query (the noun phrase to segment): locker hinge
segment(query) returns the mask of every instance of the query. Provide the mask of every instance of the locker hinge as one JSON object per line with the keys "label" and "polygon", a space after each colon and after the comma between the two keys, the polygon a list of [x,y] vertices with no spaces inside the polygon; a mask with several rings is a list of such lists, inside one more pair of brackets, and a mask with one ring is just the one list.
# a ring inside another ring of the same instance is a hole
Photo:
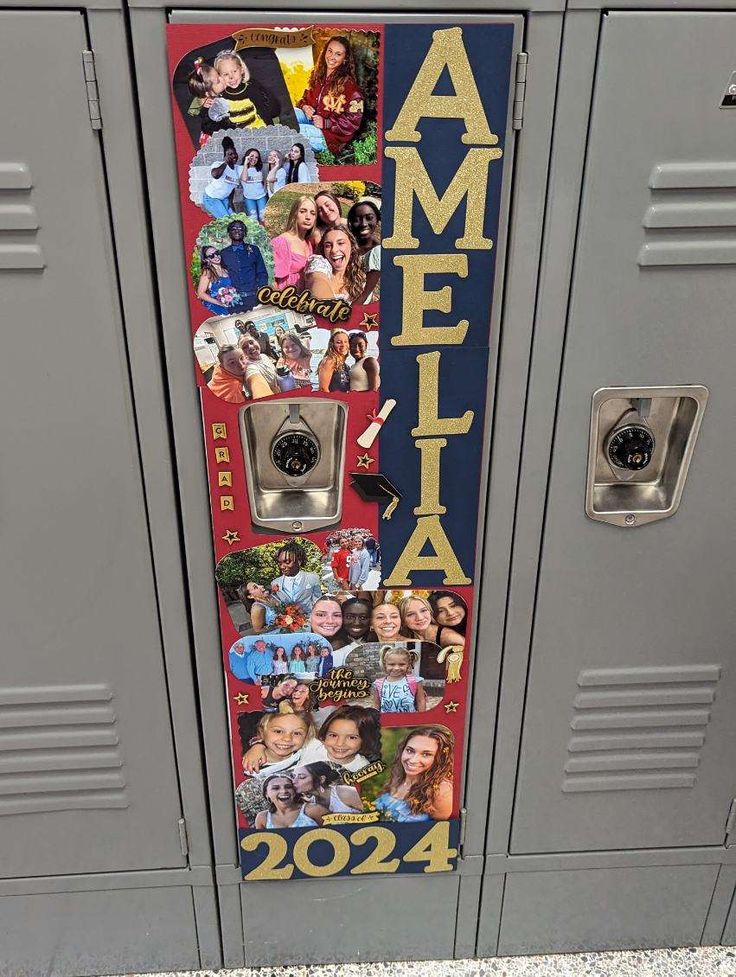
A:
{"label": "locker hinge", "polygon": [[95,58],[94,53],[89,50],[82,51],[82,60],[91,128],[94,130],[101,130],[102,126],[97,79],[96,75]]}
{"label": "locker hinge", "polygon": [[520,52],[517,54],[514,98],[512,114],[512,126],[513,130],[520,130],[523,125],[528,57],[528,52]]}
{"label": "locker hinge", "polygon": [[177,823],[178,828],[181,852],[183,856],[187,856],[189,853],[189,847],[187,833],[186,821],[184,818],[180,818]]}
{"label": "locker hinge", "polygon": [[458,846],[458,857],[462,859],[463,858],[463,854],[465,839],[466,828],[467,808],[461,808],[459,814],[460,828]]}
{"label": "locker hinge", "polygon": [[736,827],[736,797],[731,802],[725,826],[725,832],[724,847],[729,848],[734,844],[734,840],[731,837]]}

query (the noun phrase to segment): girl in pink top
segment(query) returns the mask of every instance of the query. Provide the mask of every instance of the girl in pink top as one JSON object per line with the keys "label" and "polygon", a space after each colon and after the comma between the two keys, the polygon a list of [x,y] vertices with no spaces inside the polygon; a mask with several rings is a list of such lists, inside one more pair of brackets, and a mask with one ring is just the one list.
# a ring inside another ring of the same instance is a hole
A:
{"label": "girl in pink top", "polygon": [[316,224],[317,214],[315,203],[312,197],[305,195],[299,197],[292,206],[284,233],[276,237],[272,241],[274,260],[274,272],[276,287],[280,289],[292,284],[298,289],[304,288],[304,270],[308,259],[312,256],[314,248],[311,238]]}

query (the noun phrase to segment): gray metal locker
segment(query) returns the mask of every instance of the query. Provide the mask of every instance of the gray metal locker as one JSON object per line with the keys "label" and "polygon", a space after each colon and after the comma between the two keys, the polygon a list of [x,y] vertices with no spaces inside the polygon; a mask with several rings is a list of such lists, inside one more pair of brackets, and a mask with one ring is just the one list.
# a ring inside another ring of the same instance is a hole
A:
{"label": "gray metal locker", "polygon": [[[23,80],[20,93],[2,104],[3,157],[0,161],[0,257],[6,374],[3,385],[3,586],[4,666],[0,694],[0,886],[2,958],[13,974],[98,974],[150,968],[196,967],[220,961],[199,758],[176,511],[150,273],[145,256],[147,231],[137,164],[136,136],[122,11],[110,5],[98,10],[6,10],[0,14],[0,48],[5,76]],[[111,134],[101,135],[96,104],[87,104],[94,64],[87,53],[94,46],[103,65],[98,81]],[[188,713],[189,730],[175,739],[171,715]],[[115,235],[122,204],[129,220]]]}
{"label": "gray metal locker", "polygon": [[[732,455],[726,448],[735,407],[729,366],[733,359],[732,298],[733,116],[719,107],[732,69],[735,21],[733,12],[574,11],[567,14],[522,465],[488,840],[479,952],[511,953],[718,942],[730,895],[726,825],[734,792],[734,614],[729,582],[733,575],[734,516],[729,493],[720,490],[732,480]],[[586,518],[586,474],[593,393],[600,388],[699,385],[711,392],[678,510],[672,519],[616,527]],[[572,274],[569,310],[564,280]],[[502,905],[497,886],[506,871]],[[564,356],[557,390],[559,354]]]}
{"label": "gray metal locker", "polygon": [[[6,498],[15,500],[5,525],[4,550],[12,572],[4,588],[6,637],[15,647],[4,668],[3,699],[6,748],[3,875],[12,876],[180,866],[185,862],[173,825],[181,815],[170,725],[165,707],[166,690],[143,494],[130,408],[100,150],[89,120],[79,57],[85,46],[83,17],[76,12],[50,14],[3,13],[3,59],[6,69],[23,75],[29,58],[41,58],[52,37],[58,56],[52,100],[47,79],[33,73],[25,84],[24,100],[7,100],[3,129],[17,132],[29,111],[42,117],[51,106],[64,106],[63,122],[25,129],[4,161],[9,222],[13,201],[33,225],[24,244],[5,246],[4,279],[8,362],[16,364],[3,385],[5,434],[16,462],[7,466]],[[75,176],[66,182],[57,169],[62,158]],[[38,370],[38,384],[29,398],[28,378]],[[48,361],[40,364],[35,352],[45,348]],[[122,613],[122,593],[134,613]],[[34,325],[39,346],[27,335]]]}
{"label": "gray metal locker", "polygon": [[[181,226],[169,114],[169,75],[163,54],[167,14],[157,3],[141,0],[131,4],[131,25],[141,103],[141,118],[176,439],[203,722],[205,734],[225,966],[358,960],[423,959],[473,955],[482,867],[489,770],[470,771],[466,779],[468,812],[463,856],[457,875],[431,878],[406,877],[241,883],[233,810],[216,609],[212,596],[212,566],[207,487],[202,476],[201,409],[192,376],[191,351],[187,341],[188,288],[178,247],[170,246],[172,230]],[[508,14],[518,31],[515,50],[533,41],[538,55],[527,79],[531,113],[510,193],[509,216],[502,217],[499,251],[502,255],[509,218],[512,237],[509,251],[506,307],[521,321],[520,356],[524,357],[533,317],[533,281],[538,258],[561,21],[559,4],[547,3],[525,19]],[[483,659],[478,666],[490,688],[497,684],[503,621],[495,615],[507,574],[515,485],[515,472],[508,466],[495,481],[499,499],[489,531],[493,556],[486,569],[493,581],[488,635],[483,637]],[[209,3],[190,10],[181,6],[168,13],[169,23],[303,23],[305,14],[285,8],[280,14],[245,13],[232,4]],[[310,24],[400,20],[384,14],[347,15],[335,12],[308,14]],[[407,904],[421,905],[411,935],[389,926]],[[330,906],[331,934],[329,941],[314,923],[315,899]],[[443,23],[441,4],[417,5],[416,22]],[[277,911],[289,919],[290,937],[287,942],[268,930]],[[494,339],[498,336],[504,268],[499,265],[493,323]],[[459,20],[497,16],[490,4]],[[518,151],[513,137],[507,140],[507,153]],[[503,6],[504,12],[522,8],[514,3]],[[484,727],[477,736],[484,741],[489,731]]]}

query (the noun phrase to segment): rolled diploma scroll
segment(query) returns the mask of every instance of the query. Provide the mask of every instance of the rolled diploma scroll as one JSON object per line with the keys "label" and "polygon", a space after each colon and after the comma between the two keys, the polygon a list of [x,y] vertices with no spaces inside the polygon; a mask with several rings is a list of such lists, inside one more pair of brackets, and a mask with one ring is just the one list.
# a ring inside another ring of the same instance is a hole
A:
{"label": "rolled diploma scroll", "polygon": [[364,449],[370,448],[373,444],[380,431],[382,425],[389,416],[396,405],[396,400],[392,399],[387,399],[382,406],[374,421],[370,424],[360,437],[357,438],[357,444]]}

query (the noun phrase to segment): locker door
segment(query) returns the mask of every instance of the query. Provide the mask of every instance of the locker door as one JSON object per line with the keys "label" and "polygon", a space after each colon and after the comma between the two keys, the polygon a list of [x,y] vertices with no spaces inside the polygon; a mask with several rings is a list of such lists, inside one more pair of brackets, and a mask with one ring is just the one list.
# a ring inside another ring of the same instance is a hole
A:
{"label": "locker door", "polygon": [[[603,17],[571,306],[551,470],[512,841],[516,853],[722,844],[736,768],[736,604],[732,595],[736,568],[736,509],[733,503],[736,334],[733,311],[736,294],[736,113],[718,108],[735,63],[736,15],[732,13],[613,13]],[[705,384],[711,394],[680,509],[674,517],[632,529],[587,520],[583,507],[592,392],[602,386]]]}
{"label": "locker door", "polygon": [[[0,105],[0,292],[3,307],[2,332],[0,535],[3,559],[3,585],[0,600],[3,640],[0,680],[0,876],[16,877],[183,866],[177,828],[180,806],[144,500],[129,386],[99,137],[90,127],[81,58],[86,42],[83,18],[78,12],[0,12],[0,57],[5,77],[17,79],[16,94]],[[136,146],[130,146],[130,165],[136,165]]]}

